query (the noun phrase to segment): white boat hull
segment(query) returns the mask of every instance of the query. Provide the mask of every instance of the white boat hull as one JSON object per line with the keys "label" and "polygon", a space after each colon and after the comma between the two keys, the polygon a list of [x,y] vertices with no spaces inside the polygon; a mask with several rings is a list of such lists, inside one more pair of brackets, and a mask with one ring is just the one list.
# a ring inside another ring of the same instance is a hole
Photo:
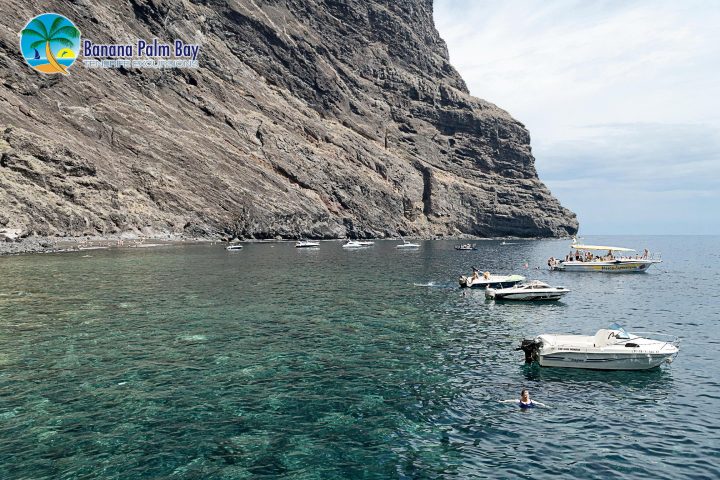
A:
{"label": "white boat hull", "polygon": [[308,242],[299,242],[295,244],[296,249],[297,248],[319,248],[320,245],[319,242],[312,242],[306,241]]}
{"label": "white boat hull", "polygon": [[661,354],[657,353],[620,354],[602,353],[583,353],[566,351],[543,355],[539,355],[538,363],[543,367],[570,368],[576,368],[602,370],[645,370],[658,367],[665,362],[670,362],[676,353]]}
{"label": "white boat hull", "polygon": [[579,261],[573,261],[561,262],[553,266],[552,270],[556,271],[577,272],[594,272],[617,273],[637,273],[646,272],[654,263],[661,263],[661,260],[630,259],[628,260],[596,261],[583,262]]}
{"label": "white boat hull", "polygon": [[567,290],[563,290],[561,291],[531,292],[503,293],[498,293],[490,291],[486,294],[487,297],[492,299],[499,300],[532,301],[557,301],[569,291]]}
{"label": "white boat hull", "polygon": [[495,289],[508,288],[512,287],[525,280],[525,277],[518,275],[511,275],[507,276],[497,275],[492,275],[487,278],[479,277],[474,279],[471,277],[461,276],[459,279],[459,284],[461,288],[478,288],[482,289],[491,288]]}

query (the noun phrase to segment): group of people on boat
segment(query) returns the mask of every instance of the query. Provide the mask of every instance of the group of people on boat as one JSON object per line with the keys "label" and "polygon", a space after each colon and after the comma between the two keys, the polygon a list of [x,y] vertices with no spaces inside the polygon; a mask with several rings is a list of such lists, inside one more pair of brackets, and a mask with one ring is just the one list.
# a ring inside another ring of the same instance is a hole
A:
{"label": "group of people on boat", "polygon": [[[476,281],[474,280],[479,280],[480,276],[479,270],[476,267],[472,267],[472,271],[473,271],[472,275],[471,280]],[[483,279],[488,280],[490,277],[490,272],[487,271],[482,274]]]}
{"label": "group of people on boat", "polygon": [[[612,261],[618,258],[613,255],[613,251],[609,250],[605,256],[594,255],[591,251],[582,252],[579,250],[575,250],[574,254],[571,250],[564,260],[566,262],[574,261],[579,262],[608,261]],[[619,257],[623,259],[647,259],[649,255],[649,249],[645,248],[642,255]],[[557,265],[562,261],[553,257],[548,258],[548,266],[552,268]]]}

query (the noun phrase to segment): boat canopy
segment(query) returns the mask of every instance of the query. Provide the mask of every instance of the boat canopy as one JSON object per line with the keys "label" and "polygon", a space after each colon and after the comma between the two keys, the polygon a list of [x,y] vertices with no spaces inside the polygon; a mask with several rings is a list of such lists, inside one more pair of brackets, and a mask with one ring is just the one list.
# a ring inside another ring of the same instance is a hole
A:
{"label": "boat canopy", "polygon": [[608,246],[589,245],[575,244],[571,244],[571,248],[582,250],[601,250],[610,251],[627,252],[636,251],[633,249],[620,247]]}

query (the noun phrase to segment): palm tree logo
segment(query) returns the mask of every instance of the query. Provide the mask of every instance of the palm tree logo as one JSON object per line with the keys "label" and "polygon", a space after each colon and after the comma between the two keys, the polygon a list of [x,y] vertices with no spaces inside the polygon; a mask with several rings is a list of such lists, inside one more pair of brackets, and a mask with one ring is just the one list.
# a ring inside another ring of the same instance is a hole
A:
{"label": "palm tree logo", "polygon": [[43,73],[52,74],[58,73],[68,75],[67,68],[75,62],[80,48],[80,32],[72,22],[64,16],[53,13],[46,13],[37,16],[30,21],[20,33],[20,42],[21,52],[27,63],[34,69]]}

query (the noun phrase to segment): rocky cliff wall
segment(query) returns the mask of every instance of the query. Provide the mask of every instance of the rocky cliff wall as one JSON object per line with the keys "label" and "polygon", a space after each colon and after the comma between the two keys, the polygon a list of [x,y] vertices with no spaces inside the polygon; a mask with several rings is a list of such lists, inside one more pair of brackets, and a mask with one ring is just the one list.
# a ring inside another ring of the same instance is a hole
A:
{"label": "rocky cliff wall", "polygon": [[[527,129],[502,109],[470,95],[461,77],[449,63],[447,48],[433,25],[431,0],[260,0],[206,1],[131,0],[126,2],[58,1],[50,2],[3,0],[0,27],[0,226],[46,235],[182,234],[187,236],[294,237],[378,237],[399,235],[562,236],[577,231],[576,215],[561,206],[537,177]],[[26,66],[18,50],[18,33],[30,17],[49,10],[71,18],[85,37],[97,43],[119,43],[154,37],[170,42],[176,38],[202,45],[198,70],[85,69],[78,60],[67,76],[43,75]]]}

